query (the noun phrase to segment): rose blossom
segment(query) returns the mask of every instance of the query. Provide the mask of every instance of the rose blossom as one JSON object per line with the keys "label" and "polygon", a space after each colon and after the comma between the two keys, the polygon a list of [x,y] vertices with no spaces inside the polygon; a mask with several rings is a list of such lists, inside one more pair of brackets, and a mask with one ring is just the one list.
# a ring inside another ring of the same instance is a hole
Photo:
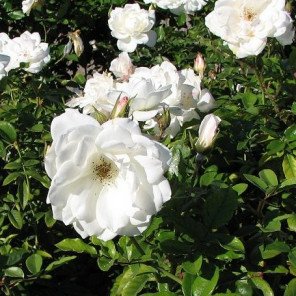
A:
{"label": "rose blossom", "polygon": [[293,40],[295,32],[292,24],[292,20],[288,12],[285,11],[285,0],[219,0],[215,2],[215,8],[210,14],[206,16],[205,23],[211,32],[225,40],[229,47],[239,59],[252,55],[257,55],[263,51],[267,41],[267,37],[275,37],[283,45],[291,44]]}
{"label": "rose blossom", "polygon": [[110,17],[108,21],[109,27],[111,30],[111,35],[119,40],[117,42],[117,46],[121,51],[130,52],[134,52],[138,44],[146,44],[152,47],[156,44],[156,33],[151,30],[155,22],[155,15],[154,11],[148,11],[140,8],[139,4],[126,4],[123,8],[117,7],[111,11]]}
{"label": "rose blossom", "polygon": [[72,98],[71,100],[66,103],[67,106],[72,107],[78,107],[83,108],[83,112],[87,114],[94,113],[96,109],[101,112],[108,116],[112,110],[115,104],[117,98],[111,98],[113,99],[108,98],[108,94],[114,86],[114,81],[112,77],[111,73],[104,72],[103,74],[95,72],[92,77],[87,80],[82,96]]}
{"label": "rose blossom", "polygon": [[129,53],[123,52],[119,54],[119,55],[116,59],[112,60],[111,63],[109,70],[118,78],[123,81],[128,80],[131,74],[133,74],[135,68],[128,54]]}
{"label": "rose blossom", "polygon": [[50,61],[49,48],[47,43],[41,42],[40,34],[36,32],[32,33],[26,31],[18,37],[11,39],[6,35],[7,37],[4,35],[0,36],[0,54],[8,55],[10,57],[10,61],[6,68],[7,72],[13,69],[20,67],[20,63],[26,63],[29,65],[23,69],[31,73],[38,73],[42,69],[44,65]]}
{"label": "rose blossom", "polygon": [[47,203],[51,203],[54,218],[62,221],[67,225],[72,224],[77,232],[84,238],[93,234],[103,240],[113,239],[116,235],[125,235],[134,236],[143,232],[149,224],[151,217],[160,210],[164,202],[170,199],[171,195],[170,185],[163,175],[167,169],[172,155],[165,146],[142,135],[139,126],[134,122],[126,118],[117,118],[100,125],[96,120],[73,109],[67,109],[65,113],[55,118],[52,123],[51,130],[53,142],[45,157],[45,168],[47,173],[52,180],[47,199]]}

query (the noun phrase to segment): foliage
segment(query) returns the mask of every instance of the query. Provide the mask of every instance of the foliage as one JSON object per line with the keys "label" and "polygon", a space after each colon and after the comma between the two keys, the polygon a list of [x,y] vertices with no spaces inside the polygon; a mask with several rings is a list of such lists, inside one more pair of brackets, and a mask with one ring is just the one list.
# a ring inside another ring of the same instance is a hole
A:
{"label": "foliage", "polygon": [[[200,156],[193,148],[197,138],[197,126],[195,121],[187,124],[175,139],[161,139],[173,152],[173,160],[168,175],[174,196],[153,219],[151,224],[141,237],[119,237],[113,241],[103,242],[94,237],[82,240],[72,229],[53,219],[50,207],[45,202],[50,181],[44,172],[43,157],[51,140],[49,131],[51,120],[65,109],[64,104],[72,95],[68,87],[82,88],[86,78],[94,69],[106,71],[111,60],[117,56],[116,40],[111,37],[107,24],[110,7],[124,5],[123,0],[49,1],[26,17],[22,12],[19,0],[4,0],[0,18],[1,30],[13,36],[23,32],[25,28],[31,31],[38,31],[51,46],[51,61],[40,74],[28,74],[21,69],[13,71],[0,81],[0,182],[2,186],[0,192],[0,290],[6,295],[151,295],[160,296],[183,295],[187,296],[224,295],[294,295],[296,290],[296,202],[296,105],[294,96],[296,89],[296,49],[294,45],[283,48],[273,39],[260,56],[237,60],[221,40],[210,34],[204,24],[204,18],[213,7],[213,0],[194,16],[176,15],[158,8],[156,30],[159,37],[155,48],[140,47],[131,56],[135,64],[151,66],[167,58],[179,67],[192,66],[197,50],[205,56],[207,66],[203,83],[210,90],[218,104],[215,112],[222,120],[214,148]],[[86,51],[78,58],[74,53],[63,56],[67,33],[80,28]],[[94,39],[97,51],[88,42]]]}

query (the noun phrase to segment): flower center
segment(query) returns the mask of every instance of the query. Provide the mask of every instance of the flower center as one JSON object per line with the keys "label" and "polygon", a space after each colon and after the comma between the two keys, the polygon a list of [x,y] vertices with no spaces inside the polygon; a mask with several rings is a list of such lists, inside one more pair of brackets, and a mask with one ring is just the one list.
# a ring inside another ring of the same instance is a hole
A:
{"label": "flower center", "polygon": [[256,15],[256,14],[251,8],[247,8],[245,7],[243,11],[243,16],[244,20],[249,21],[253,21],[255,19]]}
{"label": "flower center", "polygon": [[104,185],[108,184],[109,185],[115,180],[118,175],[119,170],[118,169],[114,162],[105,156],[101,155],[98,160],[97,162],[92,162],[93,167],[92,171],[94,175],[93,180],[97,180]]}

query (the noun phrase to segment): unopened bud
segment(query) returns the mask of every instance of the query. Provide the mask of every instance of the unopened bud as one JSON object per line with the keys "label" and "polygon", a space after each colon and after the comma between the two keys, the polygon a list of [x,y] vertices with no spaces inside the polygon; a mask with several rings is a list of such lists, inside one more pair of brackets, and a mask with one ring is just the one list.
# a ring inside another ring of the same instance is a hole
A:
{"label": "unopened bud", "polygon": [[200,153],[209,148],[212,146],[217,135],[218,127],[221,121],[221,119],[213,114],[209,114],[204,117],[204,118],[201,123],[199,129],[199,137],[195,145],[196,151]]}
{"label": "unopened bud", "polygon": [[203,56],[200,52],[198,52],[194,61],[194,69],[199,75],[202,80],[204,73],[204,71],[206,66],[204,61]]}
{"label": "unopened bud", "polygon": [[68,33],[68,36],[72,42],[74,46],[74,49],[75,53],[78,57],[83,53],[84,49],[84,45],[82,40],[80,36],[81,31],[80,30],[76,30],[76,31]]}
{"label": "unopened bud", "polygon": [[124,116],[126,113],[127,108],[129,100],[127,96],[123,96],[125,97],[120,97],[118,98],[112,111],[110,117],[112,119],[119,117],[124,117]]}

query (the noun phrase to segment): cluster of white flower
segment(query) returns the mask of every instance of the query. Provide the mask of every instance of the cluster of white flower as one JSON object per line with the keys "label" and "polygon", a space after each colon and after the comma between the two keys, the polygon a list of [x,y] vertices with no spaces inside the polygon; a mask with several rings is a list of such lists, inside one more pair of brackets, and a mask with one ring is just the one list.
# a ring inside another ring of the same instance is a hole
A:
{"label": "cluster of white flower", "polygon": [[[122,8],[118,7],[111,11],[108,23],[113,37],[118,38],[117,45],[122,53],[112,61],[109,69],[112,73],[96,73],[88,79],[81,95],[74,97],[67,103],[68,107],[80,107],[84,114],[75,109],[67,109],[65,113],[55,118],[52,123],[51,130],[53,142],[45,157],[45,168],[52,181],[46,202],[52,204],[54,218],[63,221],[66,225],[71,224],[82,237],[94,235],[104,240],[112,239],[117,235],[137,235],[143,232],[149,224],[152,215],[158,212],[164,203],[171,198],[170,186],[164,175],[170,163],[172,153],[163,145],[142,134],[139,124],[141,121],[144,130],[153,130],[158,139],[165,136],[174,138],[186,121],[199,120],[199,112],[206,113],[212,110],[216,104],[209,90],[201,88],[205,65],[202,55],[198,54],[194,62],[194,71],[190,68],[179,70],[167,60],[150,68],[134,66],[128,54],[134,51],[138,44],[154,45],[156,41],[156,33],[151,30],[155,21],[155,10],[144,10],[137,4],[127,4]],[[217,0],[214,9],[206,18],[206,24],[211,31],[225,40],[228,45],[238,58],[259,54],[266,45],[267,37],[275,37],[284,45],[293,42],[294,32],[291,17],[284,9],[285,0]],[[23,42],[13,41],[13,47],[7,35],[0,36],[0,78],[10,69],[18,67],[20,62],[30,63],[26,71],[35,72],[49,59],[47,45],[40,42],[36,35],[25,32],[21,37]],[[213,145],[221,119],[213,114],[208,114],[201,121],[195,146],[196,152],[201,153]],[[143,0],[165,9],[169,9],[175,13],[193,13],[204,6],[208,0]],[[104,123],[100,124],[95,118],[99,118]],[[32,44],[29,51],[27,43]]]}
{"label": "cluster of white flower", "polygon": [[257,55],[262,52],[267,42],[267,37],[275,37],[283,45],[291,44],[293,40],[295,33],[292,20],[288,12],[285,11],[285,0],[219,0],[215,2],[215,8],[205,19],[206,26],[216,35],[223,39],[238,58],[242,58],[253,55]]}
{"label": "cluster of white flower", "polygon": [[24,70],[31,73],[38,73],[42,69],[44,65],[50,61],[49,48],[47,43],[41,42],[40,34],[36,32],[31,34],[30,32],[26,31],[18,37],[11,39],[9,37],[6,33],[0,33],[0,53],[1,57],[0,62],[0,77],[5,75],[11,70],[20,67],[21,62],[26,64]]}
{"label": "cluster of white flower", "polygon": [[163,135],[169,135],[173,137],[177,134],[183,124],[195,118],[199,118],[196,109],[202,112],[208,112],[215,107],[215,101],[210,93],[207,89],[201,89],[201,78],[191,69],[184,69],[179,72],[172,63],[165,61],[160,65],[153,66],[152,68],[142,67],[134,67],[127,53],[121,53],[119,57],[112,61],[110,69],[119,80],[114,80],[110,73],[95,73],[92,78],[87,80],[82,96],[76,97],[70,100],[67,104],[70,108],[78,106],[83,109],[83,113],[90,114],[99,111],[109,117],[118,99],[123,98],[129,98],[129,116],[138,121],[144,121],[146,129],[154,128],[157,133],[158,125],[155,117],[165,109],[169,110],[171,119]]}
{"label": "cluster of white flower", "polygon": [[[74,109],[67,109],[65,113],[55,118],[52,123],[51,130],[53,142],[45,157],[45,168],[52,181],[47,200],[52,206],[54,218],[62,221],[67,225],[72,224],[77,232],[83,237],[94,235],[103,240],[109,240],[118,235],[137,235],[143,232],[149,224],[152,216],[160,210],[163,204],[171,198],[171,187],[164,175],[171,161],[171,152],[163,145],[142,134],[138,121],[145,121],[144,130],[154,128],[156,133],[162,128],[156,118],[164,109],[168,114],[162,135],[175,136],[184,122],[199,118],[197,111],[207,112],[215,106],[215,102],[209,91],[205,89],[201,90],[201,78],[191,69],[177,70],[173,64],[167,61],[150,68],[134,66],[128,54],[124,52],[111,62],[110,68],[117,80],[109,73],[96,73],[87,81],[82,95],[72,99],[66,104],[71,107],[78,106],[83,109],[83,114]],[[196,147],[201,152],[210,147],[215,139],[220,118],[211,114],[206,116],[202,122]],[[98,112],[104,116],[104,123],[100,124],[95,118]],[[121,112],[128,107],[129,114]]]}
{"label": "cluster of white flower", "polygon": [[204,5],[206,5],[208,0],[144,0],[145,3],[151,3],[163,9],[168,9],[175,14],[180,15],[178,14],[184,13],[189,14],[193,14],[197,11],[201,10],[202,9]]}
{"label": "cluster of white flower", "polygon": [[[260,54],[266,45],[268,37],[275,37],[283,45],[291,44],[294,38],[295,32],[292,19],[290,15],[285,9],[285,0],[220,0],[216,1],[214,10],[206,16],[205,23],[211,32],[220,37],[225,41],[238,58]],[[111,35],[118,39],[117,45],[121,51],[130,52],[134,52],[138,44],[146,44],[149,46],[154,46],[156,42],[156,33],[151,30],[155,22],[155,10],[146,11],[137,4],[127,4],[122,8],[118,7],[111,11],[110,18],[108,22],[111,30]],[[207,0],[144,0],[145,3],[151,3],[165,9],[170,9],[173,13],[178,14],[184,12],[188,14],[192,14],[196,11],[201,9],[207,2]]]}

